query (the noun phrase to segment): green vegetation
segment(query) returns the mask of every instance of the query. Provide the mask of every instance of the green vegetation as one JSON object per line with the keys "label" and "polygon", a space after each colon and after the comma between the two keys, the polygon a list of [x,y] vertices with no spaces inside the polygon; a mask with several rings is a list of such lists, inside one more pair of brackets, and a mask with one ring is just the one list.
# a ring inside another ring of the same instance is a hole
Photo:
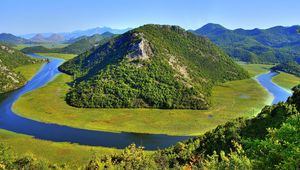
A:
{"label": "green vegetation", "polygon": [[295,85],[300,84],[300,77],[298,77],[294,75],[283,72],[280,72],[280,74],[272,78],[272,81],[277,84],[281,86],[290,91]]}
{"label": "green vegetation", "polygon": [[16,89],[24,85],[26,81],[24,77],[21,73],[16,71],[15,68],[17,68],[24,65],[32,64],[40,62],[41,60],[31,58],[16,50],[11,48],[4,45],[0,45],[0,94],[8,92]]}
{"label": "green vegetation", "polygon": [[[241,66],[248,71],[251,77],[254,77],[260,74],[266,73],[270,71],[270,68],[274,65],[260,64],[250,64],[240,63]],[[293,86],[297,85],[297,83],[293,85]]]}
{"label": "green vegetation", "polygon": [[231,30],[225,28],[220,25],[216,24],[207,24],[201,28],[194,31],[195,33],[209,38],[220,47],[222,48],[232,57],[245,62],[256,63],[283,63],[289,61],[293,61],[295,57],[300,56],[300,49],[298,45],[300,38],[296,31],[300,28],[299,26],[285,27],[275,27],[263,30],[261,29],[245,30],[241,29]]}
{"label": "green vegetation", "polygon": [[88,160],[95,155],[104,155],[116,153],[120,153],[120,150],[109,148],[85,146],[74,144],[59,142],[53,142],[36,139],[30,136],[24,135],[19,134],[1,129],[0,132],[0,142],[1,140],[0,149],[1,154],[0,159],[0,169],[2,163],[1,159],[3,159],[3,144],[11,148],[10,150],[15,153],[16,157],[23,157],[25,153],[25,155],[35,155],[34,158],[45,162],[49,162],[54,163],[58,165],[62,164],[67,164],[74,168],[82,165],[87,164]]}
{"label": "green vegetation", "polygon": [[[293,96],[285,103],[281,103],[271,106],[267,106],[255,117],[251,119],[239,118],[221,125],[210,131],[200,136],[183,142],[179,142],[173,146],[163,150],[159,150],[151,154],[146,154],[141,147],[137,147],[133,144],[126,148],[120,153],[102,156],[94,156],[88,163],[81,166],[80,169],[91,169],[95,170],[106,169],[204,169],[294,169],[299,169],[300,161],[300,144],[298,139],[300,138],[300,115],[299,111],[300,107],[300,86],[293,88],[294,92]],[[2,145],[0,151],[3,155],[0,160],[2,168],[33,169],[70,169],[68,165],[59,166],[52,163],[44,162],[40,160],[36,160],[34,156],[29,156],[14,157],[10,150]]]}
{"label": "green vegetation", "polygon": [[[68,85],[72,78],[62,73],[51,82],[45,86],[23,96],[14,104],[13,109],[16,113],[28,118],[40,121],[59,124],[88,129],[107,131],[120,131],[161,134],[180,135],[201,134],[215,127],[220,124],[232,119],[242,116],[249,117],[254,116],[266,104],[270,104],[270,97],[266,91],[253,79],[249,79],[237,81],[232,81],[213,88],[211,99],[212,106],[207,110],[177,110],[143,109],[86,109],[72,107],[66,104],[65,99],[65,95],[69,89]],[[42,103],[48,103],[46,106]],[[41,107],[33,107],[37,105]]]}
{"label": "green vegetation", "polygon": [[295,75],[299,77],[300,77],[300,65],[296,62],[290,62],[286,63],[282,63],[273,67],[272,66],[272,70],[279,71],[281,71]]}
{"label": "green vegetation", "polygon": [[[298,139],[300,138],[300,115],[298,110],[300,105],[299,100],[300,91],[295,91],[294,95],[288,102],[266,107],[255,117],[251,119],[246,119],[240,118],[219,126],[213,130],[193,139],[184,142],[180,142],[173,146],[164,150],[158,151],[150,156],[145,156],[141,148],[136,148],[133,144],[127,148],[120,154],[96,158],[92,159],[86,169],[100,169],[105,168],[128,169],[162,169],[166,168],[175,169],[299,169],[300,161],[300,144]],[[300,90],[298,88],[293,90]]]}
{"label": "green vegetation", "polygon": [[37,43],[33,44],[18,44],[14,46],[15,49],[20,50],[21,50],[27,47],[42,46],[49,49],[54,48],[63,48],[69,45],[70,44],[58,43]]}
{"label": "green vegetation", "polygon": [[176,26],[145,25],[117,37],[93,51],[88,51],[64,63],[64,64],[58,68],[62,71],[72,75],[75,79],[72,87],[67,95],[66,100],[68,104],[78,107],[105,108],[138,108],[191,109],[205,109],[209,107],[209,102],[208,98],[214,85],[228,81],[247,78],[248,74],[228,57],[225,53],[205,38],[199,37]]}
{"label": "green vegetation", "polygon": [[41,66],[45,63],[36,63],[34,64],[25,65],[15,68],[17,69],[13,69],[17,72],[20,72],[24,77],[27,80],[29,80],[40,70]]}
{"label": "green vegetation", "polygon": [[59,58],[67,61],[68,60],[69,60],[75,57],[77,55],[75,54],[68,54],[54,53],[37,53],[38,55],[51,57],[55,58]]}
{"label": "green vegetation", "polygon": [[73,42],[69,45],[61,48],[50,48],[42,44],[36,46],[32,46],[26,47],[21,50],[22,52],[27,54],[38,53],[64,53],[69,54],[67,53],[74,54],[79,54],[98,46],[103,44],[109,41],[114,36],[113,34],[109,36],[103,36],[99,34],[96,34],[92,36],[87,37],[89,36],[80,37],[74,40],[71,41]]}

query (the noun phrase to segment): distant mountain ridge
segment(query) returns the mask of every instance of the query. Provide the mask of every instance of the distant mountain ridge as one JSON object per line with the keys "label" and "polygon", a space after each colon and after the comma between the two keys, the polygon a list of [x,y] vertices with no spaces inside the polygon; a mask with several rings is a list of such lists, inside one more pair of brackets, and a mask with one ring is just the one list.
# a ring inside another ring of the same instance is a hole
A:
{"label": "distant mountain ridge", "polygon": [[38,53],[52,53],[50,52],[58,53],[62,53],[79,54],[91,49],[92,48],[100,45],[105,43],[111,39],[113,37],[117,35],[111,33],[105,32],[103,36],[103,34],[97,34],[90,36],[82,36],[75,39],[72,39],[66,42],[71,44],[67,46],[62,48],[47,48],[43,46],[37,46],[27,47],[21,50],[22,52],[27,54]]}
{"label": "distant mountain ridge", "polygon": [[0,36],[0,42],[4,43],[13,44],[21,44],[30,43],[30,40],[25,39],[14,35],[13,34],[5,33],[1,33]]}
{"label": "distant mountain ridge", "polygon": [[[61,35],[66,40],[74,39],[79,37],[82,36],[91,36],[95,34],[102,34],[106,32],[109,32],[115,34],[121,34],[126,32],[132,29],[132,28],[119,29],[115,29],[108,27],[98,27],[94,28],[85,30],[80,30],[69,32],[65,32],[55,33]],[[48,37],[52,35],[53,33],[34,33],[30,34],[26,34],[22,35],[19,36],[24,38],[29,39],[33,37],[37,34],[40,34],[44,36],[44,37]]]}
{"label": "distant mountain ridge", "polygon": [[206,36],[219,46],[225,50],[229,55],[233,57],[246,62],[259,63],[274,63],[290,61],[294,60],[294,58],[300,56],[300,36],[296,33],[300,28],[300,26],[294,26],[288,27],[278,26],[266,29],[254,29],[250,30],[240,29],[231,30],[224,27],[218,24],[214,24],[210,23],[194,31],[193,32],[199,35]]}

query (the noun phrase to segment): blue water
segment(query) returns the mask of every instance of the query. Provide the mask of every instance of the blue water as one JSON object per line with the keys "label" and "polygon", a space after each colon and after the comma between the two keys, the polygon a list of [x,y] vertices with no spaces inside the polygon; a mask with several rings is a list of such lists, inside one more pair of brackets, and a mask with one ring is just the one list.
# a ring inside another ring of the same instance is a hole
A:
{"label": "blue water", "polygon": [[[192,136],[171,136],[160,134],[152,134],[130,133],[123,132],[119,133],[87,130],[54,124],[49,124],[28,119],[17,115],[11,109],[14,102],[17,101],[20,96],[44,85],[50,81],[59,74],[58,67],[63,61],[63,60],[53,58],[49,58],[51,62],[44,65],[38,73],[22,88],[10,94],[0,105],[0,128],[15,132],[32,136],[39,139],[48,140],[58,142],[64,142],[77,143],[83,145],[99,146],[119,148],[124,148],[133,143],[144,146],[146,150],[163,149],[177,142],[192,138]],[[281,88],[272,82],[271,79],[277,73],[270,73],[266,74],[262,74],[256,78],[268,91],[274,95],[274,99],[273,103],[277,103],[280,101],[285,101],[291,94]],[[35,56],[36,57],[42,57],[40,56]]]}
{"label": "blue water", "polygon": [[[60,74],[57,68],[64,61],[62,60],[53,58],[49,58],[51,62],[44,65],[38,73],[22,88],[10,94],[0,105],[0,128],[15,132],[32,136],[39,139],[61,142],[77,143],[82,145],[99,146],[119,148],[124,148],[133,143],[144,146],[146,150],[162,149],[181,141],[191,138],[191,136],[171,136],[160,134],[152,134],[130,133],[123,132],[119,133],[97,131],[87,130],[54,124],[49,124],[28,119],[17,115],[11,109],[14,102],[18,100],[19,97],[26,93],[44,85],[53,79],[56,75]],[[33,55],[36,57],[42,57],[40,56]]]}
{"label": "blue water", "polygon": [[276,104],[280,102],[285,102],[288,98],[288,97],[292,95],[292,93],[284,89],[276,84],[272,82],[272,77],[273,77],[279,74],[280,73],[274,72],[268,72],[270,73],[262,74],[260,75],[256,78],[261,85],[270,93],[271,93],[274,98],[272,102],[272,104]]}

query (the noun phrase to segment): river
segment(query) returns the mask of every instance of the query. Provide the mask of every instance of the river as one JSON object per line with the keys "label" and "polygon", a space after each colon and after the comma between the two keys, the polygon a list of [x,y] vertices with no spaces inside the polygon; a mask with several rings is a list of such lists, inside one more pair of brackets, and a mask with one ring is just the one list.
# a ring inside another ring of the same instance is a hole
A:
{"label": "river", "polygon": [[[53,124],[44,123],[22,117],[12,111],[12,104],[17,101],[19,97],[44,85],[51,81],[60,73],[57,68],[64,60],[54,58],[50,58],[50,63],[45,64],[35,76],[23,87],[10,94],[7,98],[0,103],[0,128],[18,133],[32,136],[38,139],[48,140],[58,142],[64,142],[77,143],[83,145],[98,146],[118,148],[121,149],[133,143],[144,146],[146,150],[162,149],[178,142],[192,138],[192,136],[172,136],[161,134],[141,134],[143,133],[109,132],[88,130]],[[260,75],[256,78],[260,84],[268,90],[274,97],[273,103],[277,103],[281,101],[285,101],[292,94],[272,82],[272,77],[276,75],[277,73],[270,72],[265,74]],[[32,55],[36,57],[44,58],[42,56]]]}

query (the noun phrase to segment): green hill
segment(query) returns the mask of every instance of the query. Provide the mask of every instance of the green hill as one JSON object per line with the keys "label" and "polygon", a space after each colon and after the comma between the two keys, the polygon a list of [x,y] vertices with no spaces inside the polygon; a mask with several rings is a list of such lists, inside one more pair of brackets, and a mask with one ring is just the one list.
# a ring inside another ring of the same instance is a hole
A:
{"label": "green hill", "polygon": [[114,38],[107,43],[95,49],[86,52],[63,64],[59,69],[64,72],[73,75],[75,79],[72,87],[66,99],[70,105],[78,107],[93,107],[106,108],[137,107],[167,108],[188,109],[204,109],[208,108],[211,89],[215,84],[232,80],[242,79],[248,77],[247,73],[230,59],[226,54],[207,39],[188,32],[177,26],[145,25]]}
{"label": "green hill", "polygon": [[300,77],[300,67],[298,63],[296,62],[288,62],[286,63],[282,63],[273,67],[272,66],[272,70],[279,71],[281,71],[295,75],[299,77]]}
{"label": "green hill", "polygon": [[209,38],[220,47],[222,48],[231,56],[242,61],[254,63],[281,63],[294,60],[294,58],[299,56],[300,52],[299,48],[300,38],[297,32],[300,26],[284,27],[279,26],[267,29],[259,29],[247,30],[241,29],[231,30],[227,29],[220,25],[216,24],[208,24],[194,31],[196,34],[208,37]]}
{"label": "green hill", "polygon": [[23,65],[30,64],[37,62],[38,60],[31,58],[16,50],[0,44],[0,94],[3,93],[11,91],[20,87],[23,86],[26,81],[24,77],[21,74],[14,71],[14,68],[18,67]]}
{"label": "green hill", "polygon": [[113,35],[109,36],[103,36],[99,34],[95,34],[95,35],[88,37],[83,37],[66,47],[62,48],[59,52],[64,53],[76,54],[80,54],[96,46],[103,44],[109,40]]}
{"label": "green hill", "polygon": [[80,54],[92,48],[103,44],[108,41],[114,36],[116,36],[113,34],[108,34],[108,33],[105,35],[96,34],[92,36],[84,36],[68,41],[73,43],[63,48],[47,48],[43,46],[37,46],[27,47],[21,50],[22,52],[27,54],[38,53],[57,53],[76,54]]}

